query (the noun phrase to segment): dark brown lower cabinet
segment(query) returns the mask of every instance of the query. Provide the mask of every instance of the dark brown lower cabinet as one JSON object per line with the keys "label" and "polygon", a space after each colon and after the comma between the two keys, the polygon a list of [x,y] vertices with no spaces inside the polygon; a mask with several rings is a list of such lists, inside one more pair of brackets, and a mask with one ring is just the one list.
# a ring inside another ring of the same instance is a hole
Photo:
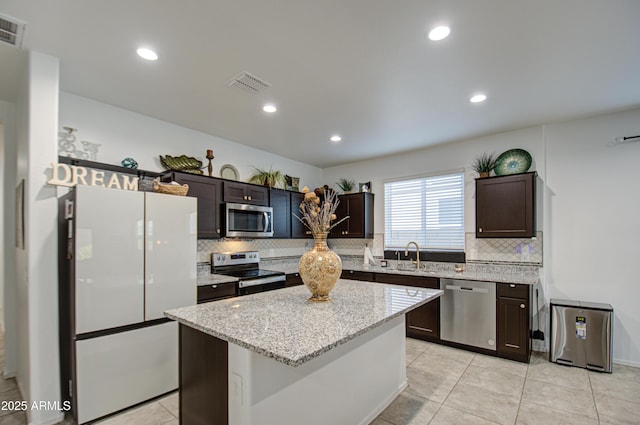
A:
{"label": "dark brown lower cabinet", "polygon": [[[436,299],[409,312],[406,316],[406,335],[414,338],[432,341],[439,341],[440,337],[440,300]],[[375,282],[395,284],[406,286],[413,286],[434,289],[439,289],[439,278],[391,274],[375,273]]]}
{"label": "dark brown lower cabinet", "polygon": [[212,284],[202,285],[197,287],[197,302],[200,303],[212,301],[237,296],[236,282],[228,282],[230,283]]}
{"label": "dark brown lower cabinet", "polygon": [[292,273],[286,275],[285,286],[286,287],[296,286],[304,284],[303,283],[302,278],[301,278],[299,273]]}
{"label": "dark brown lower cabinet", "polygon": [[496,302],[497,316],[497,354],[502,357],[525,362],[529,362],[531,353],[531,326],[530,313],[531,286],[514,284],[497,283],[497,298]]}
{"label": "dark brown lower cabinet", "polygon": [[349,270],[343,270],[341,274],[341,279],[346,279],[362,281],[374,282],[374,272],[368,272]]}
{"label": "dark brown lower cabinet", "polygon": [[[186,326],[179,325],[179,346],[180,354],[179,377],[179,424],[187,424],[228,425],[228,346],[227,342]],[[211,423],[210,418],[216,418],[215,422]]]}

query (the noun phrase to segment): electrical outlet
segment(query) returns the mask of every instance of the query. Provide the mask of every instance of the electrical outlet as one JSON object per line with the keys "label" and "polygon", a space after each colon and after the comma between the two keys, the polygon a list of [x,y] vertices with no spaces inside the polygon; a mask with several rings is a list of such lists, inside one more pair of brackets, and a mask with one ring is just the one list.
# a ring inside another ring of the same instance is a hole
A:
{"label": "electrical outlet", "polygon": [[239,406],[243,406],[243,381],[242,376],[232,372],[231,375],[230,395],[232,399],[236,401]]}

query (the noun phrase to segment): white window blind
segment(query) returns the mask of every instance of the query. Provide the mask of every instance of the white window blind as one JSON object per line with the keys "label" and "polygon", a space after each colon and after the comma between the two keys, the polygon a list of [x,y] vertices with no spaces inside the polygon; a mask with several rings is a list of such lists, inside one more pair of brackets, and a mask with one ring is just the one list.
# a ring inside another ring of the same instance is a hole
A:
{"label": "white window blind", "polygon": [[385,249],[404,249],[409,241],[414,241],[418,243],[421,249],[438,250],[451,250],[460,251],[464,250],[464,173],[459,173],[389,182],[385,183]]}

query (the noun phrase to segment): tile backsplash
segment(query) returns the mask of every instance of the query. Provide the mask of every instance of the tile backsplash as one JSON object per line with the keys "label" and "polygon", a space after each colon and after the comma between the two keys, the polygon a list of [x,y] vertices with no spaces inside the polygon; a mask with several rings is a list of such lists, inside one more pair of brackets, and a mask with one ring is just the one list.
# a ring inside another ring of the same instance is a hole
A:
{"label": "tile backsplash", "polygon": [[537,232],[535,238],[497,238],[477,239],[474,232],[465,233],[465,244],[466,258],[467,262],[504,263],[528,264],[538,266],[542,266],[542,232]]}
{"label": "tile backsplash", "polygon": [[[198,262],[209,262],[211,253],[215,252],[240,251],[259,251],[261,258],[267,258],[299,256],[308,250],[313,244],[313,239],[265,239],[243,240],[219,240],[198,240]],[[368,244],[374,256],[382,258],[383,254],[383,234],[375,234],[372,239],[328,239],[329,246],[340,255],[347,255],[362,256],[364,251],[365,244]]]}
{"label": "tile backsplash", "polygon": [[[537,232],[537,237],[529,239],[477,239],[474,233],[465,233],[466,259],[468,263],[493,263],[518,264],[538,266],[542,266],[542,232]],[[261,259],[300,256],[313,245],[313,241],[309,239],[264,239],[242,240],[198,240],[198,262],[209,262],[211,253],[215,252],[240,251],[259,251]],[[366,243],[376,258],[382,258],[384,250],[384,234],[376,234],[370,239],[328,239],[328,245],[340,255],[362,257]]]}

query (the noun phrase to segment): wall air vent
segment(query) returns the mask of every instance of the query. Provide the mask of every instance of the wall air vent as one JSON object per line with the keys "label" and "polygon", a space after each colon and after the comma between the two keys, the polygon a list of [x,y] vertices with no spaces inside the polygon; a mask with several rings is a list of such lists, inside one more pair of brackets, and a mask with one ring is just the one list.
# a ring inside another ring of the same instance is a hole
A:
{"label": "wall air vent", "polygon": [[0,41],[20,48],[22,47],[22,44],[25,27],[25,23],[22,22],[14,18],[4,15],[0,14]]}
{"label": "wall air vent", "polygon": [[235,87],[241,89],[245,91],[253,94],[258,93],[272,86],[271,84],[258,77],[255,76],[247,72],[242,72],[231,79],[226,83],[231,87]]}

